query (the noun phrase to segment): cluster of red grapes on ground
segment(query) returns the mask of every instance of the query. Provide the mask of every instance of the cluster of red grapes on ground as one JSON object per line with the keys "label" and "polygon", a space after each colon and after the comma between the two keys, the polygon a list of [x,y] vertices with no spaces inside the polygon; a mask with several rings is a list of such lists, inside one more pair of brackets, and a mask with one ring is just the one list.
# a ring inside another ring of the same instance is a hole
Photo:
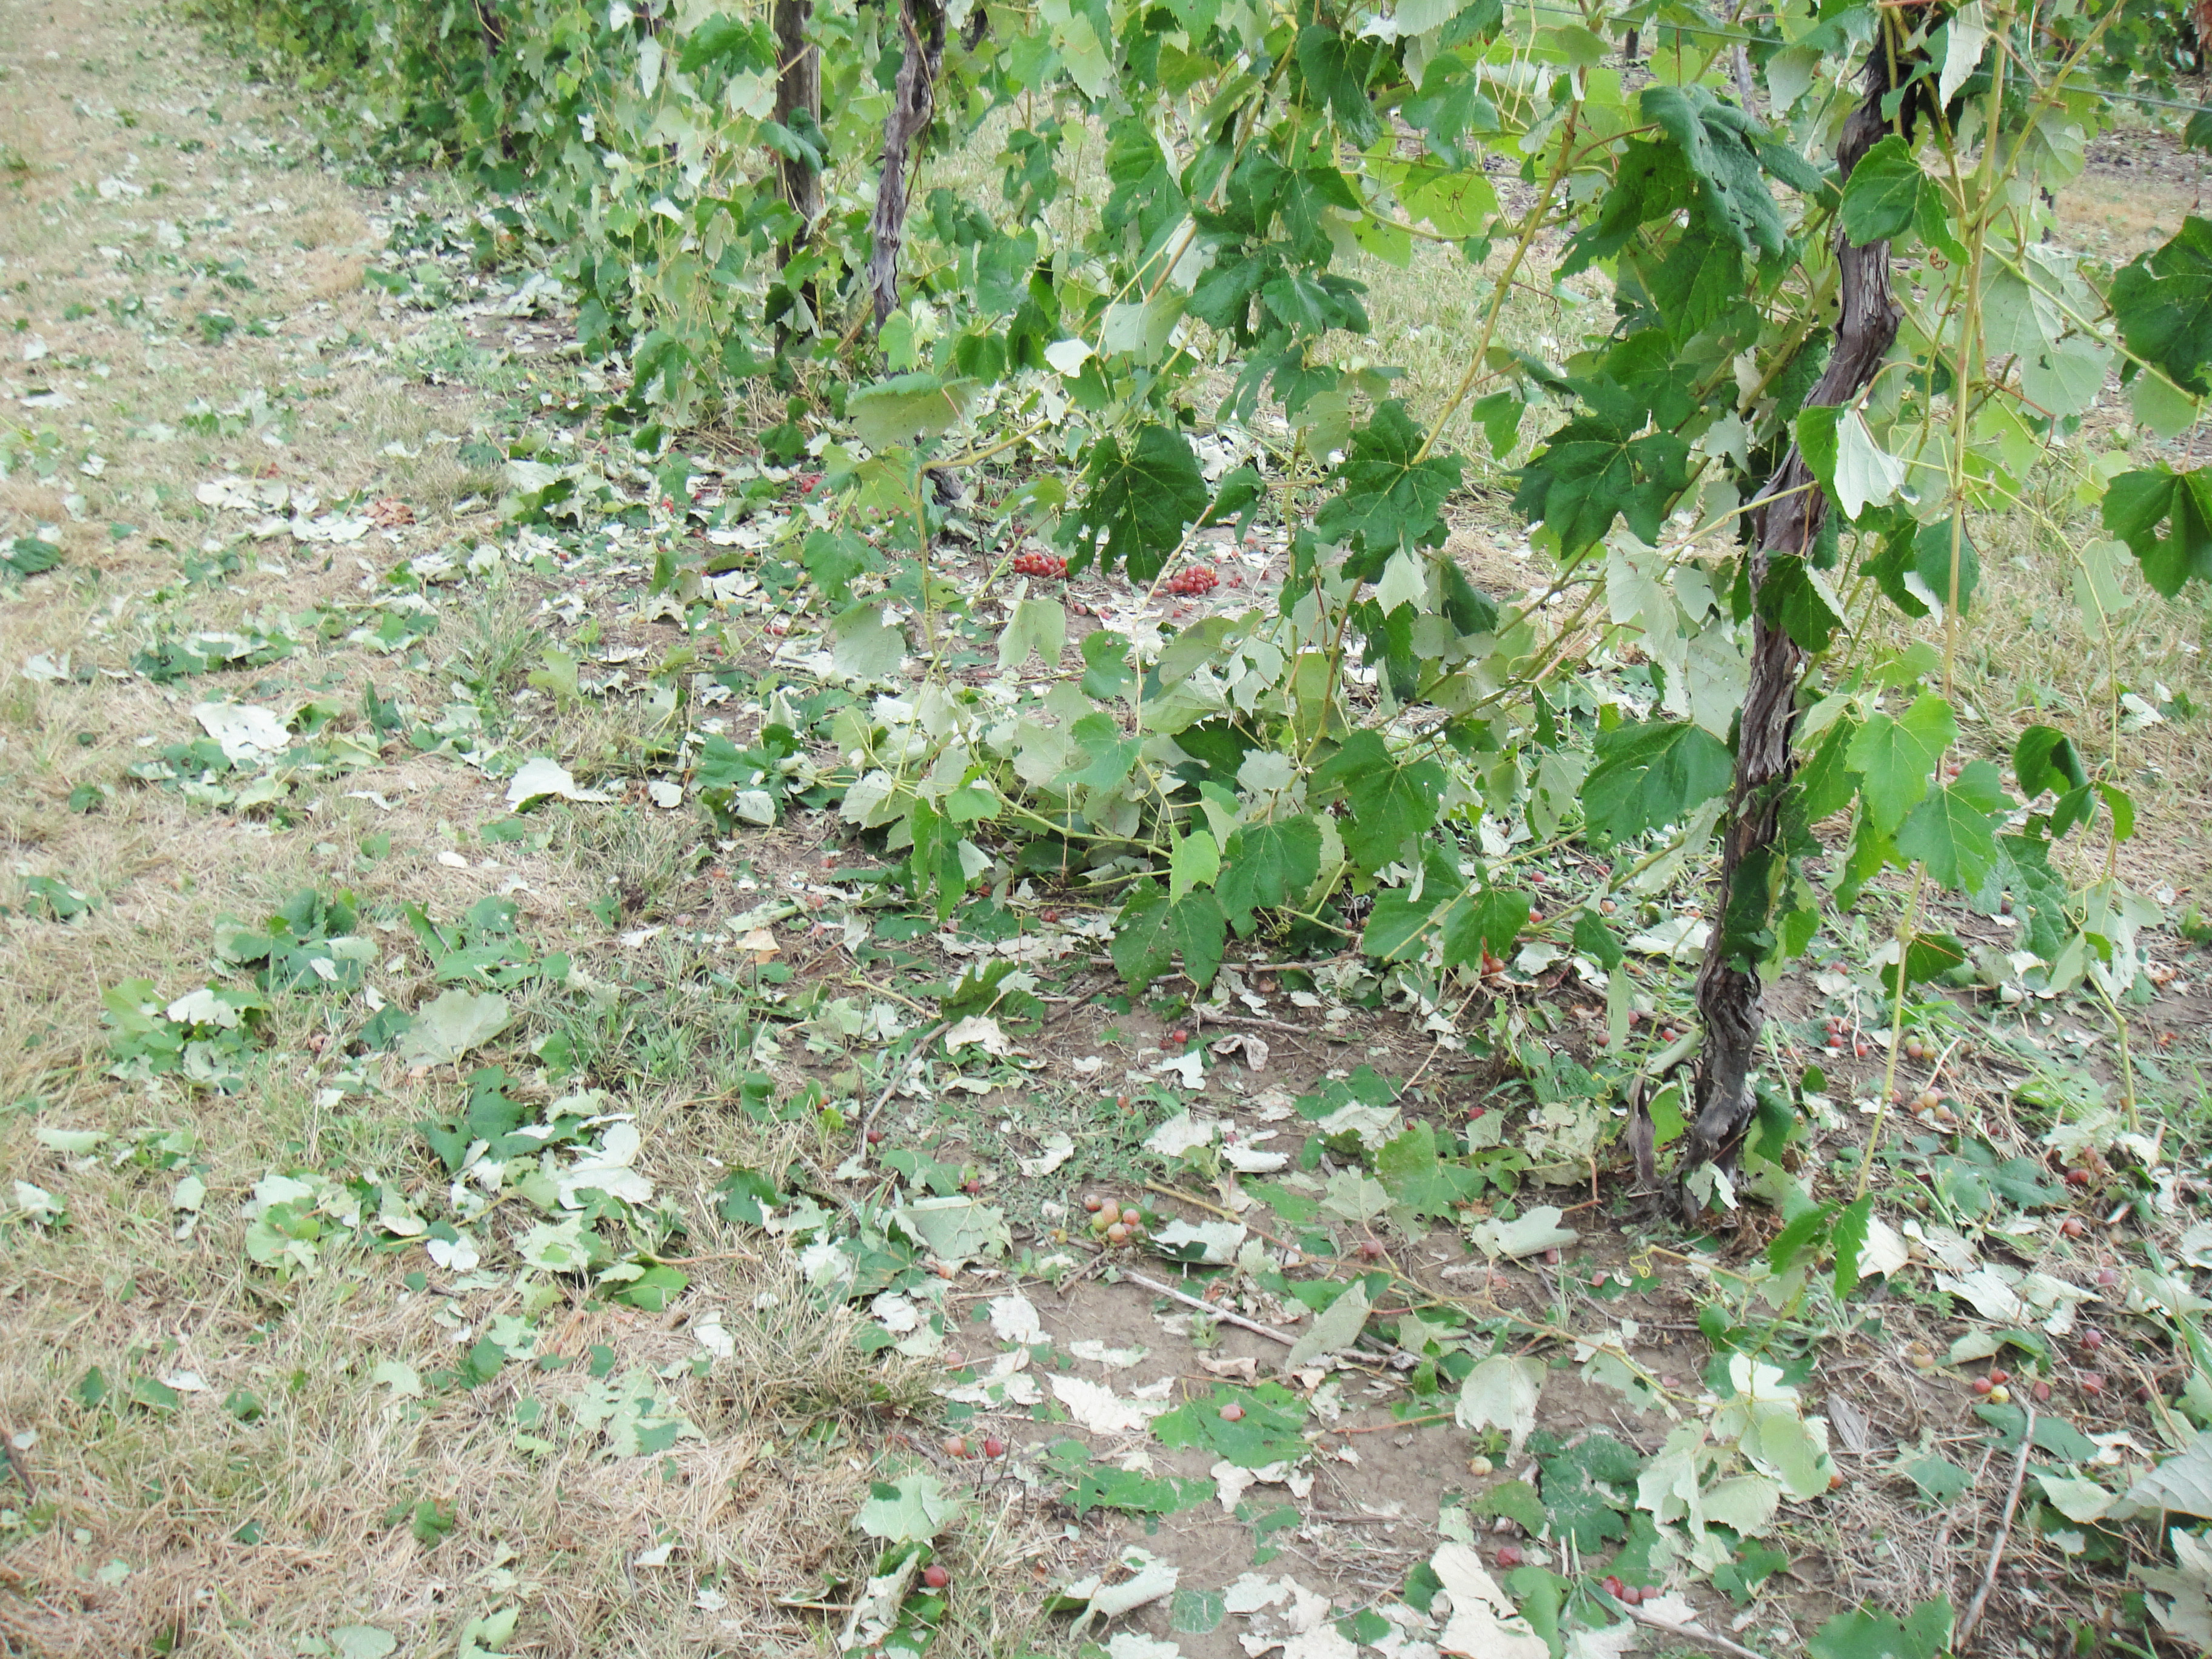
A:
{"label": "cluster of red grapes on ground", "polygon": [[1129,1243],[1141,1233],[1146,1221],[1142,1212],[1133,1205],[1125,1208],[1110,1197],[1091,1193],[1083,1198],[1084,1207],[1090,1214],[1091,1231],[1111,1247],[1120,1248]]}
{"label": "cluster of red grapes on ground", "polygon": [[[1062,556],[1034,550],[1018,553],[1011,562],[1011,569],[1018,575],[1046,580],[1066,580],[1068,574],[1068,561]],[[1181,597],[1194,597],[1210,592],[1219,585],[1220,578],[1213,566],[1192,565],[1178,571],[1163,585],[1167,592]]]}

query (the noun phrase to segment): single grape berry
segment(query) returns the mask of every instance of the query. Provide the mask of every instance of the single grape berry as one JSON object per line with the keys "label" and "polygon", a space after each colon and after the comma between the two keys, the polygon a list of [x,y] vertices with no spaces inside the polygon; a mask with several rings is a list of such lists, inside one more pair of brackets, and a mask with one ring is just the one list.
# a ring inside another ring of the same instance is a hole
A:
{"label": "single grape berry", "polygon": [[1088,1212],[1095,1214],[1103,1207],[1103,1199],[1097,1194],[1085,1194],[1082,1201],[1084,1208]]}
{"label": "single grape berry", "polygon": [[954,1459],[966,1457],[968,1448],[963,1436],[951,1435],[945,1437],[942,1443],[945,1453]]}
{"label": "single grape berry", "polygon": [[1231,1401],[1220,1407],[1218,1414],[1221,1420],[1231,1422],[1241,1420],[1245,1414],[1245,1408],[1239,1403]]}
{"label": "single grape berry", "polygon": [[922,1577],[925,1586],[933,1589],[942,1589],[949,1584],[950,1576],[948,1570],[940,1565],[933,1564],[923,1570]]}
{"label": "single grape berry", "polygon": [[1007,1449],[1006,1443],[995,1437],[985,1438],[983,1444],[983,1452],[986,1458],[995,1459],[1005,1455]]}
{"label": "single grape berry", "polygon": [[1106,1237],[1109,1244],[1117,1247],[1126,1244],[1129,1237],[1129,1230],[1126,1224],[1117,1222],[1106,1228]]}
{"label": "single grape berry", "polygon": [[1518,1545],[1511,1543],[1500,1545],[1496,1553],[1497,1565],[1502,1569],[1516,1568],[1522,1565],[1524,1559],[1523,1552]]}

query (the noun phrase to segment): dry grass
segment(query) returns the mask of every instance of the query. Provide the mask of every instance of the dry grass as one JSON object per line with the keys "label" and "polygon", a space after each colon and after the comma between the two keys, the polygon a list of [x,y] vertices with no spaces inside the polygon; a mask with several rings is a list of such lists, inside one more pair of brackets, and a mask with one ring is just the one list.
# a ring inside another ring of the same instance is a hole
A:
{"label": "dry grass", "polygon": [[[507,1279],[409,1290],[401,1261],[362,1245],[333,1247],[317,1273],[280,1282],[241,1255],[236,1208],[271,1169],[413,1173],[423,1160],[415,1121],[458,1097],[452,1075],[391,1073],[343,1094],[340,1012],[315,995],[277,998],[248,1091],[235,1097],[116,1082],[99,992],[142,976],[168,998],[208,981],[218,921],[260,919],[300,888],[353,890],[388,962],[374,978],[404,1006],[436,989],[395,916],[404,901],[444,918],[506,890],[544,948],[612,949],[586,903],[611,889],[638,915],[677,909],[703,857],[696,817],[629,808],[547,815],[534,841],[484,846],[475,828],[505,813],[498,789],[454,761],[399,750],[304,797],[289,830],[128,780],[125,769],[198,733],[188,708],[203,698],[331,699],[356,733],[364,684],[435,712],[462,681],[504,712],[543,648],[543,582],[519,574],[453,600],[414,661],[315,637],[290,620],[317,605],[362,608],[398,558],[482,538],[492,520],[467,500],[496,485],[432,434],[467,435],[526,374],[449,322],[381,307],[361,286],[390,212],[453,204],[441,187],[376,199],[308,165],[300,121],[156,8],[118,20],[86,5],[0,3],[0,325],[9,322],[0,534],[54,526],[67,562],[0,607],[0,1166],[66,1197],[66,1225],[8,1224],[0,1285],[0,1424],[24,1441],[36,1499],[0,1490],[0,1652],[31,1655],[284,1655],[349,1621],[391,1628],[409,1652],[451,1651],[467,1619],[520,1606],[528,1652],[557,1655],[818,1652],[830,1614],[803,1609],[865,1559],[852,1516],[886,1462],[884,1429],[925,1399],[922,1374],[864,1357],[852,1343],[857,1314],[819,1303],[712,1224],[714,1163],[781,1168],[803,1146],[700,1102],[735,1096],[745,1011],[664,963],[670,995],[613,1020],[605,1061],[634,1082],[654,1181],[699,1226],[685,1322],[719,1310],[733,1352],[716,1358],[676,1319],[579,1303]],[[416,526],[337,549],[248,539],[194,499],[195,485],[222,472],[276,477],[323,497],[405,500]],[[594,1352],[616,1378],[641,1375],[702,1431],[654,1456],[620,1457],[570,1407],[592,1390]],[[119,670],[166,634],[283,624],[301,649],[270,666],[155,684]],[[500,1316],[528,1320],[558,1370],[520,1364],[484,1388],[413,1395],[373,1378],[386,1360],[432,1373]],[[634,713],[551,709],[542,698],[514,716],[526,738],[591,772],[628,769],[649,730]],[[206,1187],[205,1222],[179,1239],[169,1199],[179,1173],[106,1156],[145,1130],[168,1134]],[[951,1547],[964,1573],[1007,1570],[1015,1545],[986,1506]],[[94,1371],[125,1391],[134,1377],[198,1378],[170,1408],[79,1397]],[[21,876],[60,878],[95,902],[67,923],[27,912],[15,889]],[[520,997],[526,1030],[589,1016],[582,993]],[[985,1652],[1014,1627],[980,1606],[951,1648]],[[97,1155],[62,1156],[36,1137],[54,1127],[115,1136]],[[453,1530],[433,1550],[410,1531],[414,1504],[449,1504]],[[197,317],[220,309],[246,323],[216,348],[198,343]],[[34,373],[67,406],[29,410],[14,402]],[[246,421],[197,431],[188,416],[244,407]],[[58,681],[21,672],[40,655],[81,671]],[[653,1013],[661,1065],[633,1066]]]}

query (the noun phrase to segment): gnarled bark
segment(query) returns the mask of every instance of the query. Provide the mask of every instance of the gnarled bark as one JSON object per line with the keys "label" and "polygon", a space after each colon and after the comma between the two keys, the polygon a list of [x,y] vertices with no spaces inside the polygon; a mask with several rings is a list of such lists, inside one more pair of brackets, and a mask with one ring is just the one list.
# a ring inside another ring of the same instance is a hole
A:
{"label": "gnarled bark", "polygon": [[873,244],[866,277],[878,328],[897,304],[897,270],[907,212],[911,149],[927,129],[933,111],[933,94],[945,51],[946,33],[944,8],[937,0],[901,0],[900,21],[905,38],[904,52],[894,86],[892,106],[885,119],[884,151],[871,227]]}
{"label": "gnarled bark", "polygon": [[[1758,614],[1755,600],[1774,556],[1809,554],[1830,506],[1796,443],[1760,494],[1771,501],[1758,515],[1747,556],[1754,612],[1747,696],[1741,716],[1729,813],[1723,842],[1720,902],[1698,982],[1698,1000],[1703,1028],[1686,1171],[1711,1162],[1730,1167],[1756,1108],[1748,1080],[1763,1022],[1763,989],[1756,965],[1729,959],[1725,922],[1740,880],[1766,880],[1777,839],[1783,797],[1794,769],[1792,745],[1798,717],[1796,698],[1806,655],[1784,630]],[[1853,246],[1838,228],[1835,246],[1841,275],[1833,355],[1807,399],[1808,405],[1849,404],[1871,382],[1894,339],[1903,314],[1892,298],[1888,242]],[[1870,51],[1861,100],[1846,121],[1836,149],[1844,179],[1887,130],[1881,106],[1891,86],[1892,44],[1878,38]],[[1699,1208],[1685,1192],[1685,1210]]]}
{"label": "gnarled bark", "polygon": [[[779,66],[774,118],[788,129],[802,111],[818,128],[821,108],[820,53],[807,40],[813,13],[813,0],[774,0],[770,19]],[[784,198],[807,226],[781,248],[778,263],[784,265],[802,246],[821,208],[821,184],[817,168],[802,159],[781,158],[780,173]]]}

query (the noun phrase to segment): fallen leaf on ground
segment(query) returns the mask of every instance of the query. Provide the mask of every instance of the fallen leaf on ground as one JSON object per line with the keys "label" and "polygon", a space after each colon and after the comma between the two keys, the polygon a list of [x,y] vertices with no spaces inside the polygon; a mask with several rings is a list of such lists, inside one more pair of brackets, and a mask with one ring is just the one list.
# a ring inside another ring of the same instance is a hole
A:
{"label": "fallen leaf on ground", "polygon": [[1166,1404],[1123,1399],[1106,1385],[1065,1374],[1051,1374],[1047,1379],[1049,1389],[1079,1425],[1097,1435],[1115,1435],[1139,1431],[1167,1409]]}
{"label": "fallen leaf on ground", "polygon": [[1187,1110],[1171,1116],[1155,1127],[1144,1142],[1146,1150],[1171,1158],[1210,1144],[1220,1128],[1218,1121],[1194,1120]]}
{"label": "fallen leaf on ground", "polygon": [[964,1047],[977,1046],[992,1056],[1003,1057],[1013,1052],[1013,1046],[995,1018],[988,1016],[969,1016],[962,1019],[947,1030],[943,1040],[945,1051],[951,1054]]}
{"label": "fallen leaf on ground", "polygon": [[1431,1568],[1451,1600],[1451,1619],[1437,1643],[1441,1653],[1467,1659],[1550,1659],[1549,1647],[1533,1630],[1489,1574],[1473,1546],[1447,1540],[1431,1559]]}
{"label": "fallen leaf on ground", "polygon": [[2177,1562],[2175,1568],[2144,1567],[2136,1570],[2145,1584],[2171,1598],[2165,1601],[2146,1598],[2159,1624],[2177,1637],[2194,1644],[2202,1650],[2212,1651],[2212,1548],[2203,1534],[2192,1535],[2177,1528],[2168,1534]]}
{"label": "fallen leaf on ground", "polygon": [[876,1482],[870,1498],[862,1504],[854,1525],[869,1535],[894,1543],[927,1540],[933,1538],[958,1515],[963,1505],[959,1497],[945,1492],[937,1477],[926,1472],[915,1472],[894,1483]]}
{"label": "fallen leaf on ground", "polygon": [[1067,1344],[1069,1352],[1076,1358],[1115,1369],[1131,1369],[1142,1361],[1149,1351],[1142,1346],[1111,1347],[1097,1339],[1084,1339]]}
{"label": "fallen leaf on ground", "polygon": [[1285,1370],[1294,1370],[1322,1357],[1334,1355],[1354,1345],[1362,1331],[1370,1307],[1364,1281],[1356,1280],[1321,1312],[1290,1350],[1283,1362]]}
{"label": "fallen leaf on ground", "polygon": [[1243,1224],[1220,1220],[1194,1223],[1178,1218],[1151,1236],[1151,1243],[1161,1254],[1176,1261],[1194,1264],[1224,1265],[1236,1260],[1238,1249],[1248,1234]]}
{"label": "fallen leaf on ground", "polygon": [[1033,1178],[1041,1177],[1052,1172],[1067,1161],[1073,1155],[1074,1145],[1071,1137],[1062,1132],[1044,1136],[1037,1158],[1017,1160],[1017,1167],[1022,1175]]}
{"label": "fallen leaf on ground", "polygon": [[208,734],[216,741],[226,758],[235,763],[258,760],[264,756],[283,753],[293,741],[283,719],[272,709],[248,704],[205,702],[193,705],[190,712]]}
{"label": "fallen leaf on ground", "polygon": [[451,1063],[500,1034],[510,1022],[510,1007],[505,997],[494,992],[473,993],[457,988],[446,991],[419,1010],[398,1042],[398,1054],[403,1063],[430,1065]]}
{"label": "fallen leaf on ground", "polygon": [[605,804],[614,798],[605,792],[583,789],[577,785],[571,773],[550,757],[539,757],[526,760],[511,779],[505,798],[509,809],[520,811],[535,801],[550,797],[586,804]]}
{"label": "fallen leaf on ground", "polygon": [[1269,1045],[1262,1039],[1250,1033],[1234,1033],[1214,1040],[1208,1045],[1216,1055],[1223,1057],[1241,1057],[1247,1070],[1256,1072],[1266,1069],[1270,1054]]}
{"label": "fallen leaf on ground", "polygon": [[1132,1576],[1118,1583],[1104,1584],[1103,1575],[1093,1575],[1068,1585],[1062,1593],[1065,1598],[1085,1602],[1072,1627],[1071,1635],[1080,1636],[1092,1620],[1106,1621],[1171,1595],[1180,1582],[1179,1568],[1133,1547],[1122,1555],[1121,1565],[1132,1570]]}
{"label": "fallen leaf on ground", "polygon": [[1470,1231],[1470,1240],[1488,1256],[1517,1258],[1575,1243],[1579,1234],[1559,1224],[1564,1212],[1556,1206],[1533,1206],[1511,1222],[1492,1218],[1480,1223]]}
{"label": "fallen leaf on ground", "polygon": [[1505,1429],[1510,1439],[1509,1456],[1517,1458],[1526,1438],[1535,1425],[1535,1410],[1547,1370],[1545,1362],[1536,1358],[1494,1355],[1476,1364],[1463,1381],[1454,1413],[1458,1425],[1477,1431],[1492,1427]]}
{"label": "fallen leaf on ground", "polygon": [[994,1334],[1002,1340],[1026,1345],[1042,1340],[1045,1334],[1036,1307],[1024,1297],[1018,1293],[993,1299],[989,1305],[990,1322]]}

